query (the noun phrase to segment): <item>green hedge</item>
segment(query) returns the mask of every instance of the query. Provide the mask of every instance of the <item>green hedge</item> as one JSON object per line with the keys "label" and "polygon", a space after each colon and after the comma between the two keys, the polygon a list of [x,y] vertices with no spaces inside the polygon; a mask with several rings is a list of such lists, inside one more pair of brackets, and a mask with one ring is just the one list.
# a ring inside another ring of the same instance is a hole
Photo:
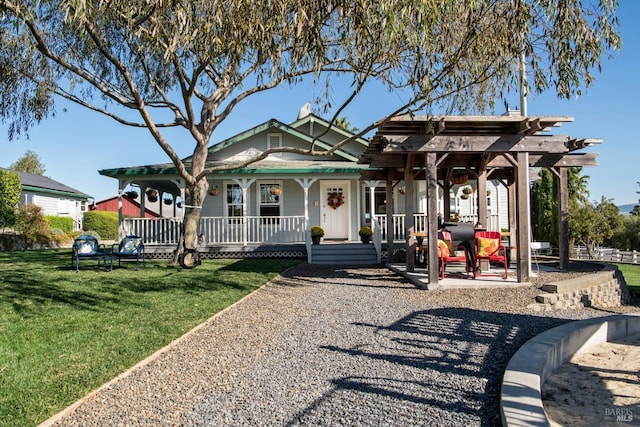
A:
{"label": "green hedge", "polygon": [[118,234],[118,213],[114,212],[96,211],[89,211],[84,213],[83,220],[83,230],[96,232],[101,240],[117,240]]}
{"label": "green hedge", "polygon": [[59,229],[68,234],[73,231],[73,220],[71,217],[55,216],[46,216],[47,221],[50,229]]}

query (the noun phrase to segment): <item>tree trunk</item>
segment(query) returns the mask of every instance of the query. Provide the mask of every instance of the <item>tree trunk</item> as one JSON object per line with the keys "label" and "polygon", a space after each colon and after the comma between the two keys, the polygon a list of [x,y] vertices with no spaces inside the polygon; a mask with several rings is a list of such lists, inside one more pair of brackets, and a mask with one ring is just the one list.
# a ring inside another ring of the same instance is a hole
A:
{"label": "tree trunk", "polygon": [[180,255],[186,249],[197,249],[198,241],[198,228],[201,216],[201,209],[208,190],[208,183],[206,179],[202,179],[193,186],[186,187],[185,196],[185,200],[183,206],[184,211],[183,232],[175,252],[174,259],[174,263],[177,263]]}

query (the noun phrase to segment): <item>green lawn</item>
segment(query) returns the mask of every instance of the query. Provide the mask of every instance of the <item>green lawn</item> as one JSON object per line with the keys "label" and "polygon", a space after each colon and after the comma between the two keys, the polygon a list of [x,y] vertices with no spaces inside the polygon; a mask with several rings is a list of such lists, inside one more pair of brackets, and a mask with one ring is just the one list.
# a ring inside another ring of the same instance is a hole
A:
{"label": "green lawn", "polygon": [[617,264],[618,268],[623,274],[628,287],[631,293],[640,294],[640,265],[622,264]]}
{"label": "green lawn", "polygon": [[47,250],[20,252],[0,252],[0,426],[31,426],[43,421],[213,315],[259,287],[281,272],[301,261],[295,260],[206,260],[194,270],[175,269],[163,261],[150,261],[146,268],[136,272],[133,265],[106,272],[98,270],[95,261],[83,260],[79,274],[71,269],[70,250]]}

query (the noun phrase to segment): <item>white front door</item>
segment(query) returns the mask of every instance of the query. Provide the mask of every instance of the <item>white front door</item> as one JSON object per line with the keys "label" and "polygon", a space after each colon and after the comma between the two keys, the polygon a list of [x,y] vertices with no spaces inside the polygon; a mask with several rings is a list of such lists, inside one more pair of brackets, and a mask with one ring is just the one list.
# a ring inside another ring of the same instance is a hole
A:
{"label": "white front door", "polygon": [[325,232],[324,239],[348,239],[350,224],[349,181],[321,181],[320,185],[321,199],[321,225]]}

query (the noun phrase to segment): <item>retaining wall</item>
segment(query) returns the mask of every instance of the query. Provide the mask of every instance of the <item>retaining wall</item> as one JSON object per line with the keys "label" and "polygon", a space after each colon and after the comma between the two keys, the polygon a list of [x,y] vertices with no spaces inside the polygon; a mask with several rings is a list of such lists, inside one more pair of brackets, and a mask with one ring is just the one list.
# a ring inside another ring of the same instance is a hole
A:
{"label": "retaining wall", "polygon": [[571,279],[546,284],[541,287],[546,293],[538,295],[536,299],[537,303],[528,306],[538,311],[561,309],[574,309],[586,307],[608,308],[622,305],[629,302],[631,297],[623,276],[616,266],[607,264],[602,272],[588,274]]}

